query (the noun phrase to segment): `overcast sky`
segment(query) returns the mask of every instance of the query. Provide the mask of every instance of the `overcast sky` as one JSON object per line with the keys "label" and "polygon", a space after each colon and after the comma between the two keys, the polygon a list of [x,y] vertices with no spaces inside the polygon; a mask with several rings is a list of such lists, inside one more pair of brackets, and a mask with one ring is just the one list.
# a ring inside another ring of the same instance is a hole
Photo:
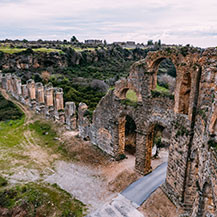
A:
{"label": "overcast sky", "polygon": [[30,40],[45,39],[54,40],[52,39],[69,40],[73,34],[81,41],[85,39],[106,39],[108,42],[133,40],[140,43],[152,39],[155,41],[159,39],[164,43],[173,44],[189,44],[202,47],[217,46],[217,0],[0,0],[0,39],[26,39]]}

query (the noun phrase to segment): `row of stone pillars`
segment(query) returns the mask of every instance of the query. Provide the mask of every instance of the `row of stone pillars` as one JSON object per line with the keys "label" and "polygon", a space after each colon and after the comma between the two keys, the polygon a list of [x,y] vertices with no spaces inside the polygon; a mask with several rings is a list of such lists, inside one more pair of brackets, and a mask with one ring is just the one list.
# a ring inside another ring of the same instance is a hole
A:
{"label": "row of stone pillars", "polygon": [[76,106],[74,102],[66,102],[64,108],[63,92],[62,88],[54,88],[50,83],[44,86],[41,82],[35,83],[33,79],[28,80],[26,84],[22,84],[21,79],[14,74],[8,73],[4,75],[0,73],[0,86],[4,89],[10,94],[17,100],[23,104],[29,106],[33,110],[34,110],[39,114],[43,114],[46,118],[61,122],[66,124],[66,129],[72,130],[77,128],[76,113]]}

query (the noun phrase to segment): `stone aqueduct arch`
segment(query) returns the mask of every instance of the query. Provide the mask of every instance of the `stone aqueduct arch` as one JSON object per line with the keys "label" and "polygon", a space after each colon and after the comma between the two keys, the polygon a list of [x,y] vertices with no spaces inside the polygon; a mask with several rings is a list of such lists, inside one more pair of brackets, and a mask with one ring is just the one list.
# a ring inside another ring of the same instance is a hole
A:
{"label": "stone aqueduct arch", "polygon": [[[198,158],[200,163],[196,163],[192,156],[193,150],[204,150],[204,153],[209,153],[210,150],[208,146],[209,135],[208,125],[214,131],[216,120],[216,113],[215,109],[210,110],[209,108],[213,107],[213,100],[217,102],[217,97],[213,93],[216,89],[217,77],[214,68],[217,61],[217,54],[216,50],[206,51],[202,56],[200,52],[190,52],[183,55],[180,49],[168,49],[155,52],[149,52],[146,58],[133,64],[129,76],[117,82],[114,90],[110,90],[106,96],[101,100],[94,112],[92,123],[84,116],[85,110],[80,109],[79,118],[80,135],[84,138],[88,136],[93,143],[112,156],[118,158],[119,154],[123,153],[124,141],[124,118],[127,114],[133,119],[136,125],[136,160],[135,169],[144,174],[150,172],[151,168],[151,143],[148,137],[155,124],[159,124],[166,127],[171,135],[168,166],[166,182],[162,188],[171,200],[176,204],[185,205],[185,209],[195,216],[197,212],[192,212],[199,205],[196,202],[199,197],[197,193],[196,181],[201,182],[203,176],[208,176],[203,159],[208,159],[208,167],[216,168],[216,162],[213,158],[213,155]],[[152,90],[156,87],[158,66],[162,60],[167,58],[172,61],[176,69],[176,84],[174,96],[174,100],[166,98],[162,99],[157,97],[152,97]],[[128,89],[135,91],[138,98],[137,106],[131,106],[124,103],[125,96]],[[216,198],[213,199],[216,207]],[[195,165],[200,169],[194,169]],[[214,95],[214,99],[210,96]],[[198,176],[194,175],[198,172]]]}

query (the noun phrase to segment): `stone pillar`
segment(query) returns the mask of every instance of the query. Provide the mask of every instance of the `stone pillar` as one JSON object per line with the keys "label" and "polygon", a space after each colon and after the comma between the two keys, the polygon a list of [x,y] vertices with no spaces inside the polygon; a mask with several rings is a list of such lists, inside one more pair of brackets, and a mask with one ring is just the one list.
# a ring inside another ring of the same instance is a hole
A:
{"label": "stone pillar", "polygon": [[118,130],[119,146],[118,155],[124,154],[125,150],[125,131],[126,117],[124,116],[125,117],[120,117],[119,121],[118,122]]}
{"label": "stone pillar", "polygon": [[16,81],[16,86],[18,99],[21,100],[22,93],[22,89],[21,86],[22,88],[22,83],[20,78],[17,78]]}
{"label": "stone pillar", "polygon": [[45,106],[44,87],[42,83],[38,82],[37,84],[36,82],[36,112],[39,113],[44,113]]}
{"label": "stone pillar", "polygon": [[54,91],[54,98],[55,114],[55,120],[58,120],[56,121],[60,120],[61,122],[65,122],[64,113],[64,107],[63,92],[62,88],[55,88]]}
{"label": "stone pillar", "polygon": [[65,107],[65,112],[66,124],[66,128],[69,130],[75,130],[77,127],[76,112],[76,106],[74,102],[66,102]]}
{"label": "stone pillar", "polygon": [[88,112],[88,106],[84,103],[81,102],[79,105],[78,112],[78,122],[79,136],[83,139],[87,139],[89,138],[90,122],[87,116]]}
{"label": "stone pillar", "polygon": [[1,87],[6,90],[7,88],[7,84],[6,75],[2,75],[1,83]]}
{"label": "stone pillar", "polygon": [[46,85],[45,88],[45,114],[47,118],[52,118],[54,115],[54,101],[53,99],[54,89],[51,83],[50,83]]}
{"label": "stone pillar", "polygon": [[151,160],[150,162],[151,154],[150,149],[146,143],[147,143],[147,134],[146,134],[142,132],[137,131],[136,134],[136,160],[135,169],[142,174],[146,174],[150,172],[151,170]]}
{"label": "stone pillar", "polygon": [[28,90],[27,85],[22,85],[21,88],[22,93],[22,97],[21,102],[26,105],[28,104],[29,100],[29,94]]}
{"label": "stone pillar", "polygon": [[12,92],[11,93],[14,98],[18,99],[17,88],[16,79],[17,81],[17,76],[14,74],[12,74],[11,80]]}
{"label": "stone pillar", "polygon": [[29,99],[30,101],[29,100],[29,105],[31,108],[35,108],[36,102],[36,93],[35,84],[34,80],[31,79],[27,81],[27,87],[29,95]]}
{"label": "stone pillar", "polygon": [[54,95],[54,99],[55,109],[56,111],[63,110],[64,108],[63,92],[62,88],[55,88]]}
{"label": "stone pillar", "polygon": [[3,75],[4,74],[0,73],[0,87],[2,83],[2,79]]}
{"label": "stone pillar", "polygon": [[6,91],[10,93],[12,92],[12,88],[11,79],[11,73],[7,73],[9,74],[6,74]]}

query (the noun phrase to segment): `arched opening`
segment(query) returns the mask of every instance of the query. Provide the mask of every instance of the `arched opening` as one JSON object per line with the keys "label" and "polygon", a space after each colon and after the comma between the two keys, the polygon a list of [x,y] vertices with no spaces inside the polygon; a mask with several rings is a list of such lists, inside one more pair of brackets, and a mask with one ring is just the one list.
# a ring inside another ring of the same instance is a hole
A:
{"label": "arched opening", "polygon": [[189,109],[189,105],[191,89],[191,77],[190,73],[185,73],[183,76],[182,82],[180,87],[179,98],[178,112],[184,114],[188,115]]}
{"label": "arched opening", "polygon": [[136,125],[134,120],[128,115],[124,116],[119,118],[118,132],[119,140],[119,157],[122,158],[126,158],[126,156],[131,155],[135,155],[136,151]]}
{"label": "arched opening", "polygon": [[157,96],[161,95],[168,96],[173,96],[176,84],[176,70],[175,66],[171,60],[167,58],[159,58],[154,62],[153,67],[154,72],[152,78],[151,88],[153,92]]}
{"label": "arched opening", "polygon": [[120,99],[124,100],[129,102],[136,103],[140,100],[141,102],[141,95],[137,93],[137,92],[132,89],[128,88],[123,88],[125,89],[121,90],[120,95],[119,94]]}
{"label": "arched opening", "polygon": [[158,166],[164,162],[167,162],[168,160],[169,148],[169,140],[170,136],[166,128],[159,124],[155,124],[150,127],[147,137],[146,146],[146,162],[145,167],[146,165],[145,171],[149,171],[156,168]]}
{"label": "arched opening", "polygon": [[125,153],[134,155],[136,151],[136,125],[134,121],[131,117],[127,115],[126,117],[125,128]]}

